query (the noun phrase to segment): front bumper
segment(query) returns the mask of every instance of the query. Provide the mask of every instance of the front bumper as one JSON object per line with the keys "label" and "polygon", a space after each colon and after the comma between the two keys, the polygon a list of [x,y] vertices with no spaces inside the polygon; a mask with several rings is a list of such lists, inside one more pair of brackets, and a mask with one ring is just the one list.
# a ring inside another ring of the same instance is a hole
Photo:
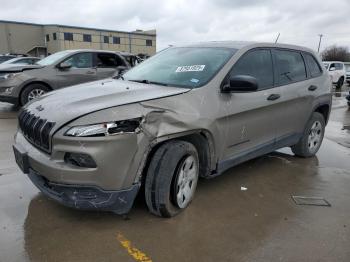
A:
{"label": "front bumper", "polygon": [[[51,155],[39,149],[26,139],[20,130],[16,133],[14,146],[27,154],[29,166],[38,173],[54,183],[63,184],[87,186],[94,186],[102,189],[108,191],[124,190],[139,182],[141,169],[140,163],[144,157],[144,149],[146,145],[142,134],[129,134],[105,137],[80,138],[68,137],[63,136],[64,130],[60,130],[52,139],[53,143]],[[92,168],[76,166],[66,162],[65,157],[66,153],[83,153],[88,155],[96,162],[97,168]]]}
{"label": "front bumper", "polygon": [[92,210],[111,211],[117,214],[125,214],[129,212],[132,207],[135,198],[140,188],[140,184],[134,184],[130,189],[115,191],[105,191],[96,187],[89,186],[69,185],[59,184],[51,182],[38,174],[33,169],[29,169],[29,173],[28,176],[33,183],[43,194],[65,206],[78,209],[87,210]]}
{"label": "front bumper", "polygon": [[5,102],[13,104],[16,104],[14,105],[18,104],[18,98],[16,97],[1,95],[0,96],[0,102]]}

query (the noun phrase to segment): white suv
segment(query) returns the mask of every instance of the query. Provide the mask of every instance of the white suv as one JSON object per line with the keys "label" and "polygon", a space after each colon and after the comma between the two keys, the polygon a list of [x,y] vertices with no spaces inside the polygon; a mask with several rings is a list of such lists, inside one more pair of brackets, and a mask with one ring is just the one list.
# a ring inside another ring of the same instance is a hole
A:
{"label": "white suv", "polygon": [[345,64],[344,62],[346,73],[346,81],[350,87],[350,62],[346,62]]}
{"label": "white suv", "polygon": [[334,84],[335,84],[337,88],[341,88],[343,85],[346,78],[346,72],[345,67],[343,62],[335,61],[324,61],[323,63],[328,72],[331,77],[333,85]]}

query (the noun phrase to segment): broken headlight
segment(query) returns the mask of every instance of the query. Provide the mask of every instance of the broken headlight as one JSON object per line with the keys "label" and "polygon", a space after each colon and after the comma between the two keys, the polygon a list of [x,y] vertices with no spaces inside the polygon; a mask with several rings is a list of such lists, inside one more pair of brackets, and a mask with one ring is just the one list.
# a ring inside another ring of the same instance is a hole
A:
{"label": "broken headlight", "polygon": [[140,124],[141,118],[137,118],[135,119],[126,120],[97,124],[80,126],[76,126],[71,128],[67,131],[66,130],[65,136],[80,137],[96,137],[112,135],[125,133],[129,133],[136,132]]}

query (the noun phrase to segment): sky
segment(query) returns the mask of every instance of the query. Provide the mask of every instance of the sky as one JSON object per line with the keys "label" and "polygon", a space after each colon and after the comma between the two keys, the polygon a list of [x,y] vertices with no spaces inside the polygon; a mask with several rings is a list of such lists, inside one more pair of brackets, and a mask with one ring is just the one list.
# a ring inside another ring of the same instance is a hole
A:
{"label": "sky", "polygon": [[6,20],[50,24],[60,24],[126,31],[157,29],[157,51],[172,45],[190,42],[232,40],[274,42],[279,32],[281,34],[277,42],[302,45],[317,50],[319,39],[319,34],[323,34],[321,50],[330,45],[346,46],[350,48],[350,0],[232,0],[218,0],[214,1],[204,0],[165,0],[161,1],[149,0],[145,1],[131,0],[70,0],[18,0],[12,1],[0,0],[0,20]]}

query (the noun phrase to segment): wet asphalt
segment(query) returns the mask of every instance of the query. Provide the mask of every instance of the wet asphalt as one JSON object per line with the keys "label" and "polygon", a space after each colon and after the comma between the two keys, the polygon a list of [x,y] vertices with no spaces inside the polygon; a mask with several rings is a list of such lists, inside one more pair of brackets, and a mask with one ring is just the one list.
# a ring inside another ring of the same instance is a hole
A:
{"label": "wet asphalt", "polygon": [[[148,212],[143,200],[140,196],[127,218],[107,213],[77,211],[61,206],[42,195],[21,172],[15,164],[11,146],[16,126],[17,109],[5,103],[0,103],[0,262],[23,261],[350,261],[350,111],[346,104],[344,96],[348,88],[344,87],[342,92],[334,94],[332,114],[326,132],[322,147],[316,157],[304,159],[294,157],[290,150],[286,148],[240,165],[231,169],[221,176],[211,180],[200,180],[194,201],[186,211],[172,219],[164,219],[153,216]],[[291,196],[321,197],[327,200],[332,206],[296,205]]]}

